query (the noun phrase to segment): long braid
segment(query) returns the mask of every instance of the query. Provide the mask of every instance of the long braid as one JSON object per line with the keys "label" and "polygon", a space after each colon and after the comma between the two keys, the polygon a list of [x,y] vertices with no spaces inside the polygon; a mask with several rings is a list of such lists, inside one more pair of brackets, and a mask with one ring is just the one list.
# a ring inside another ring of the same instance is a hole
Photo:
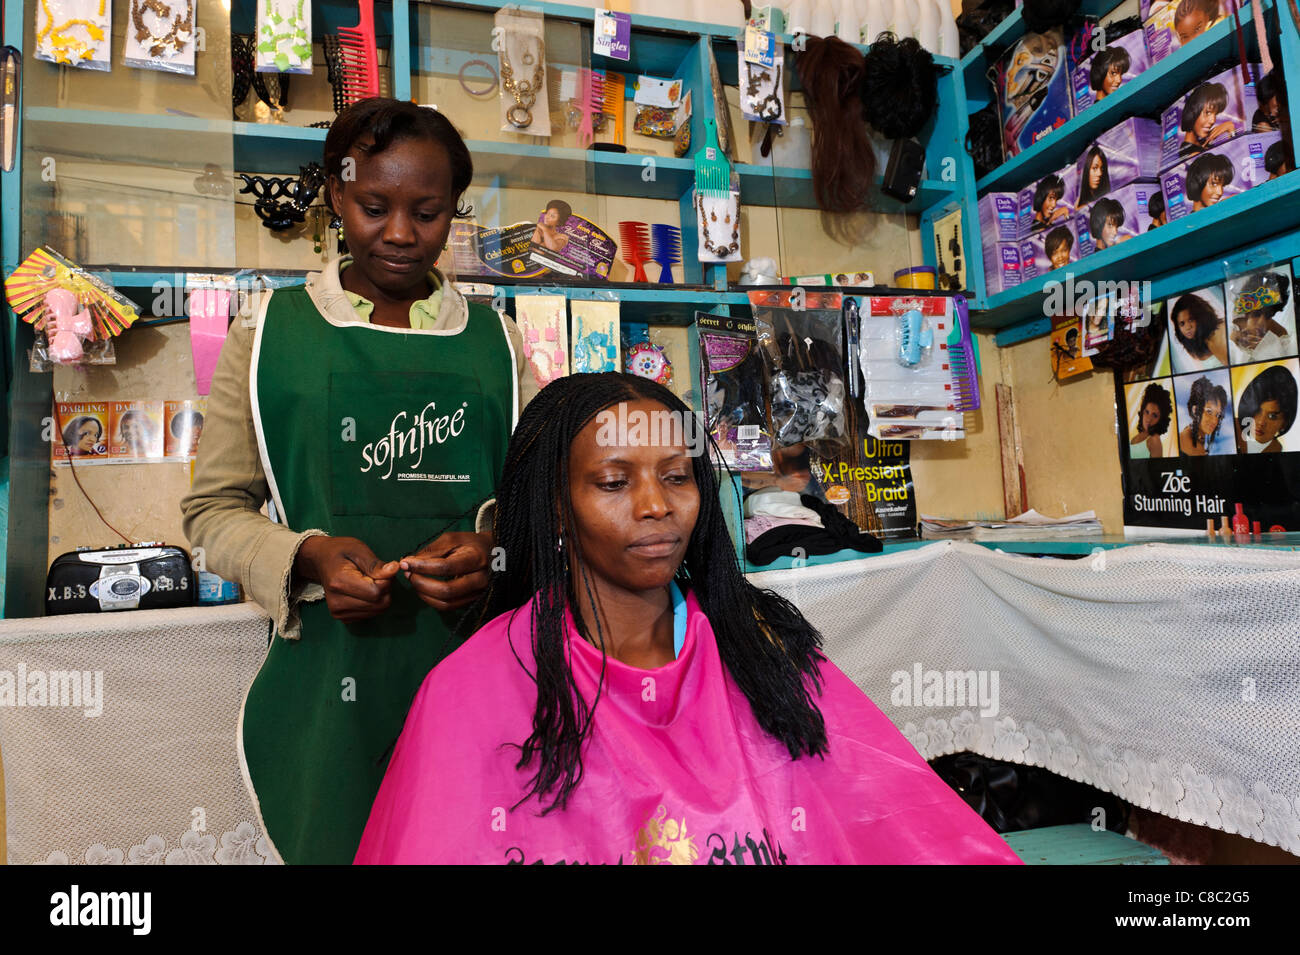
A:
{"label": "long braid", "polygon": [[[669,389],[635,376],[609,373],[564,377],[546,387],[526,407],[511,439],[498,492],[494,522],[496,544],[505,549],[505,567],[493,571],[479,614],[480,624],[530,603],[537,698],[532,734],[520,745],[517,769],[536,768],[517,807],[533,796],[552,798],[542,814],[563,808],[582,778],[582,749],[591,732],[600,690],[590,705],[582,698],[566,660],[565,609],[578,606],[577,588],[590,596],[592,587],[578,545],[569,492],[569,451],[576,436],[599,412],[623,401],[650,399],[685,417],[693,414]],[[690,585],[713,628],[722,662],[746,697],[760,726],[789,749],[792,758],[825,753],[827,746],[825,725],[817,704],[821,636],[785,598],[752,586],[741,572],[724,517],[710,454],[700,454],[691,460],[701,506],[677,579]],[[573,613],[575,627],[602,652],[601,688],[603,684],[607,641],[596,618],[596,634],[589,634],[582,613]]]}

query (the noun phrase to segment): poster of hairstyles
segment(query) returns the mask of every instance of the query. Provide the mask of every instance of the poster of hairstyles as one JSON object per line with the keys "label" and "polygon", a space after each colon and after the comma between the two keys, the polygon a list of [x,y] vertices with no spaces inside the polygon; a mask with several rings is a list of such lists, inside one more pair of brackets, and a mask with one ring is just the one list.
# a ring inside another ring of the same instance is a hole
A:
{"label": "poster of hairstyles", "polygon": [[1289,266],[1282,265],[1230,278],[1226,286],[1227,324],[1230,357],[1233,365],[1273,360],[1296,355],[1296,322],[1292,289],[1292,276]]}
{"label": "poster of hairstyles", "polygon": [[1300,360],[1293,358],[1275,362],[1256,364],[1232,369],[1233,401],[1235,411],[1239,453],[1254,454],[1300,450],[1300,432],[1293,431],[1297,413],[1297,397],[1300,392]]}
{"label": "poster of hairstyles", "polygon": [[1222,285],[1195,290],[1166,300],[1166,313],[1168,320],[1170,350],[1174,375],[1224,367],[1229,363],[1227,344],[1224,296]]}
{"label": "poster of hairstyles", "polygon": [[1127,435],[1130,459],[1169,458],[1178,455],[1178,416],[1174,406],[1172,381],[1168,378],[1129,385],[1125,388],[1127,416]]}

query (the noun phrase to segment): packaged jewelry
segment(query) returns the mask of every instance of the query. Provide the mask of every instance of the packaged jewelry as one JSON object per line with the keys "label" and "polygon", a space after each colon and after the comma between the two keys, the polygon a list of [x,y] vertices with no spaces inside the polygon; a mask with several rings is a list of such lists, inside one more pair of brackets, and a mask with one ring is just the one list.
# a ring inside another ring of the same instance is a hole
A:
{"label": "packaged jewelry", "polygon": [[311,74],[312,70],[312,28],[311,3],[307,0],[257,0],[256,72]]}
{"label": "packaged jewelry", "polygon": [[771,428],[776,448],[807,444],[821,457],[835,457],[847,448],[847,433],[845,368],[842,350],[843,334],[842,294],[801,290],[753,291],[749,293],[759,349],[766,367],[771,414]]}
{"label": "packaged jewelry", "polygon": [[107,0],[39,0],[34,6],[36,11],[35,32],[35,58],[67,66],[106,71],[111,70],[111,3]]}
{"label": "packaged jewelry", "polygon": [[683,103],[684,95],[684,82],[680,79],[664,79],[642,74],[636,79],[634,97],[637,112],[634,118],[633,131],[639,134],[655,138],[674,139],[679,127],[678,113]]}
{"label": "packaged jewelry", "polygon": [[611,299],[595,301],[575,300],[570,304],[573,328],[572,366],[573,374],[611,372],[620,370],[619,302]]}
{"label": "packaged jewelry", "polygon": [[625,371],[656,382],[670,388],[674,379],[672,362],[669,354],[670,350],[666,342],[653,340],[650,327],[643,323],[628,323],[623,326],[624,337]]}
{"label": "packaged jewelry", "polygon": [[697,223],[697,259],[703,263],[713,263],[739,261],[743,259],[740,236],[740,204],[739,175],[733,172],[729,196],[722,198],[706,196],[696,190],[694,200]]}
{"label": "packaged jewelry", "polygon": [[565,295],[541,294],[527,294],[515,296],[516,321],[524,339],[523,351],[539,387],[544,387],[551,382],[570,373],[566,301]]}
{"label": "packaged jewelry", "polygon": [[546,137],[551,135],[546,69],[545,25],[543,15],[512,7],[499,9],[494,19],[493,43],[498,55],[498,68],[500,80],[501,131]]}
{"label": "packaged jewelry", "polygon": [[128,66],[174,73],[193,75],[195,71],[196,0],[130,0],[123,61]]}
{"label": "packaged jewelry", "polygon": [[748,120],[786,126],[784,86],[783,82],[784,66],[783,46],[776,44],[773,66],[766,66],[747,61],[744,54],[743,42],[738,41],[739,83],[739,102],[742,113]]}
{"label": "packaged jewelry", "polygon": [[765,412],[763,363],[758,353],[753,321],[699,312],[695,318],[700,331],[700,342],[703,371],[701,383],[706,424],[727,465],[736,471],[768,471],[772,468],[771,443]]}

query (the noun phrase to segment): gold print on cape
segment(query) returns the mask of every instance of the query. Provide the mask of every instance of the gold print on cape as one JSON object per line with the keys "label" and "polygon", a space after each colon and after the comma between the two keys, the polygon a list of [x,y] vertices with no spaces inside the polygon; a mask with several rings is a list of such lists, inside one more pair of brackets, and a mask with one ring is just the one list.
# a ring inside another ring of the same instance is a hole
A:
{"label": "gold print on cape", "polygon": [[636,834],[636,845],[631,854],[635,865],[693,865],[699,857],[700,853],[693,836],[688,834],[684,817],[680,820],[667,818],[667,809],[661,805]]}

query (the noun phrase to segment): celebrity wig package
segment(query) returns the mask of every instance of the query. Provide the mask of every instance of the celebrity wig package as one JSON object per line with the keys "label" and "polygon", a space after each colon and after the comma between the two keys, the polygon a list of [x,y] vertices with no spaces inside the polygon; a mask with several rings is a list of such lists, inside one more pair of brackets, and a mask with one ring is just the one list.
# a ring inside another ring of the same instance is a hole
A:
{"label": "celebrity wig package", "polygon": [[758,353],[754,323],[735,318],[700,312],[696,317],[701,343],[703,403],[707,427],[727,466],[738,471],[770,471],[772,466],[772,441],[766,417],[763,362]]}
{"label": "celebrity wig package", "polygon": [[1162,194],[1159,183],[1132,183],[1111,192],[1082,209],[1076,219],[1076,228],[1079,245],[1079,256],[1083,257],[1124,242],[1150,230],[1152,223],[1150,204],[1152,197]]}
{"label": "celebrity wig package", "polygon": [[1278,157],[1285,149],[1279,132],[1247,134],[1204,152],[1192,159],[1175,166],[1161,176],[1161,182],[1169,221],[1179,219],[1279,176]]}
{"label": "celebrity wig package", "polygon": [[1043,33],[1026,33],[992,68],[1002,128],[1005,155],[1008,160],[1071,119],[1073,111],[1064,29],[1056,28]]}
{"label": "celebrity wig package", "polygon": [[1137,181],[1156,181],[1161,170],[1161,126],[1154,120],[1130,117],[1097,138],[1081,155],[1076,165],[1076,180],[1078,184],[1077,203],[1080,209],[1112,191]]}
{"label": "celebrity wig package", "polygon": [[1254,118],[1258,108],[1255,78],[1259,75],[1260,67],[1256,64],[1248,64],[1251,82],[1246,82],[1239,65],[1224,70],[1196,85],[1162,113],[1161,126],[1162,130],[1161,171],[1165,171],[1213,146],[1226,142],[1253,129]]}
{"label": "celebrity wig package", "polygon": [[758,343],[764,361],[771,406],[771,432],[777,448],[806,444],[820,457],[831,457],[844,451],[847,441],[845,364],[842,350],[843,336],[842,294],[797,289],[780,291],[753,291],[749,293]]}
{"label": "celebrity wig package", "polygon": [[[1139,75],[1150,66],[1144,33],[1139,20],[1133,18],[1105,28],[1105,41],[1101,48],[1085,59],[1072,71],[1072,82],[1075,115],[1102,100]],[[1094,38],[1100,40],[1100,32]]]}

